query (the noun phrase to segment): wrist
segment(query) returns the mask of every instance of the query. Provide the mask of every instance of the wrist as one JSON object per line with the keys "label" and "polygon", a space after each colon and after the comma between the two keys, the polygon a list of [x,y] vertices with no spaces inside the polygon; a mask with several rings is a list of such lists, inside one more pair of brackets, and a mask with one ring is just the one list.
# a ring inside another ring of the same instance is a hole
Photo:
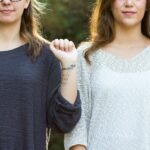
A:
{"label": "wrist", "polygon": [[72,59],[74,60],[66,60],[60,61],[61,65],[63,66],[67,66],[71,64],[77,64],[77,59]]}
{"label": "wrist", "polygon": [[61,68],[64,72],[64,70],[72,70],[76,68],[76,63],[72,63],[70,64],[65,65],[67,64],[61,66],[63,67]]}

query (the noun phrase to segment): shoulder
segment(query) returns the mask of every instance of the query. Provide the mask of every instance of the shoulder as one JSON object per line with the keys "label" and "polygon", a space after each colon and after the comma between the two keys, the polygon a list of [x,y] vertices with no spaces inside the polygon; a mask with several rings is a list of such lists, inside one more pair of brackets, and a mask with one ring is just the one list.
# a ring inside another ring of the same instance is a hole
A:
{"label": "shoulder", "polygon": [[55,57],[54,56],[51,50],[50,49],[49,44],[46,43],[42,45],[41,50],[41,54],[44,55],[51,57]]}
{"label": "shoulder", "polygon": [[40,57],[43,61],[44,60],[45,63],[49,65],[55,64],[59,64],[59,62],[56,58],[55,56],[50,49],[49,44],[43,44],[41,48],[41,53]]}
{"label": "shoulder", "polygon": [[78,70],[79,74],[83,76],[84,74],[84,77],[86,73],[87,74],[89,72],[90,64],[88,64],[84,56],[86,51],[91,45],[91,43],[89,42],[82,42],[77,49],[78,55],[78,63],[77,61],[78,66]]}
{"label": "shoulder", "polygon": [[80,43],[77,49],[78,53],[79,56],[83,56],[83,58],[86,51],[92,44],[92,42],[83,42],[81,43]]}
{"label": "shoulder", "polygon": [[77,50],[78,56],[78,61],[84,63],[82,64],[87,65],[87,62],[85,58],[85,53],[87,50],[87,49],[91,47],[92,43],[90,42],[83,42],[78,46]]}
{"label": "shoulder", "polygon": [[[78,57],[79,61],[85,62],[87,64],[85,57],[85,53],[88,49],[89,48],[92,46],[92,42],[82,42],[77,49],[78,53]],[[92,53],[89,57],[89,58],[91,62],[95,61],[94,58],[95,60],[96,52]]]}
{"label": "shoulder", "polygon": [[48,57],[54,59],[56,59],[55,55],[53,54],[50,48],[50,45],[48,44],[43,44],[42,47],[42,53]]}

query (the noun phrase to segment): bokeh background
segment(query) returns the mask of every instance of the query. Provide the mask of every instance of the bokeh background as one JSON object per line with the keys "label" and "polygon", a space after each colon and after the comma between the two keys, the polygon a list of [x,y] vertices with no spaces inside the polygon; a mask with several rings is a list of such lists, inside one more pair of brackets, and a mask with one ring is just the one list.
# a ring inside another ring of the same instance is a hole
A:
{"label": "bokeh background", "polygon": [[[51,41],[52,40],[58,38],[58,39],[63,38],[67,38],[70,40],[74,41],[75,45],[78,46],[81,42],[86,41],[89,39],[89,30],[89,21],[91,14],[92,9],[94,1],[96,0],[39,0],[42,2],[47,3],[45,13],[46,14],[41,17],[42,29],[44,37]],[[63,141],[63,134],[59,134],[54,132],[52,132],[51,139],[49,143],[49,150],[64,150]]]}
{"label": "bokeh background", "polygon": [[56,38],[67,38],[74,41],[76,45],[77,44],[78,44],[82,41],[88,40],[88,36],[89,34],[88,32],[89,20],[91,13],[92,8],[95,0],[39,0],[42,2],[47,3],[47,8],[45,11],[45,15],[42,16],[42,21],[44,36],[50,40],[52,40]]}

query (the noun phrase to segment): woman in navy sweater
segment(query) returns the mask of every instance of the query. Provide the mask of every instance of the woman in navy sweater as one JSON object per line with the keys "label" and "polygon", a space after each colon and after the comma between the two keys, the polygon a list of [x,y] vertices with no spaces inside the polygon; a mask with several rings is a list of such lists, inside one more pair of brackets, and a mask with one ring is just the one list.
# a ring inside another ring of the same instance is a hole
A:
{"label": "woman in navy sweater", "polygon": [[37,23],[39,22],[37,17],[38,11],[41,11],[39,3],[35,0],[0,0],[0,150],[46,150],[46,128],[50,129],[51,128],[61,132],[67,132],[71,131],[79,119],[81,112],[81,106],[79,96],[76,85],[76,50],[73,43],[67,40],[56,40],[51,43],[50,47],[48,42],[40,36]]}

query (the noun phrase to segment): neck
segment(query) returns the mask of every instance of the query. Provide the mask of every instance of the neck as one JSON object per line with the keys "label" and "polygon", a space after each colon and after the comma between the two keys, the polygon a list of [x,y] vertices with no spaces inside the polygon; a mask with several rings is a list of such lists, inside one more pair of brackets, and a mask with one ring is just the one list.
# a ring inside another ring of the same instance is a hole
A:
{"label": "neck", "polygon": [[22,41],[20,35],[20,23],[14,24],[1,24],[0,22],[0,45],[1,45],[0,47],[6,47],[6,48],[10,46],[11,47],[13,47],[14,44],[14,46],[17,45],[21,45]]}
{"label": "neck", "polygon": [[132,27],[128,28],[130,27],[124,27],[117,25],[116,26],[116,36],[114,42],[117,43],[125,45],[128,44],[126,45],[132,44],[132,45],[136,43],[136,44],[140,44],[140,40],[142,43],[142,41],[146,39],[146,38],[142,33],[141,29],[141,25],[139,25]]}

